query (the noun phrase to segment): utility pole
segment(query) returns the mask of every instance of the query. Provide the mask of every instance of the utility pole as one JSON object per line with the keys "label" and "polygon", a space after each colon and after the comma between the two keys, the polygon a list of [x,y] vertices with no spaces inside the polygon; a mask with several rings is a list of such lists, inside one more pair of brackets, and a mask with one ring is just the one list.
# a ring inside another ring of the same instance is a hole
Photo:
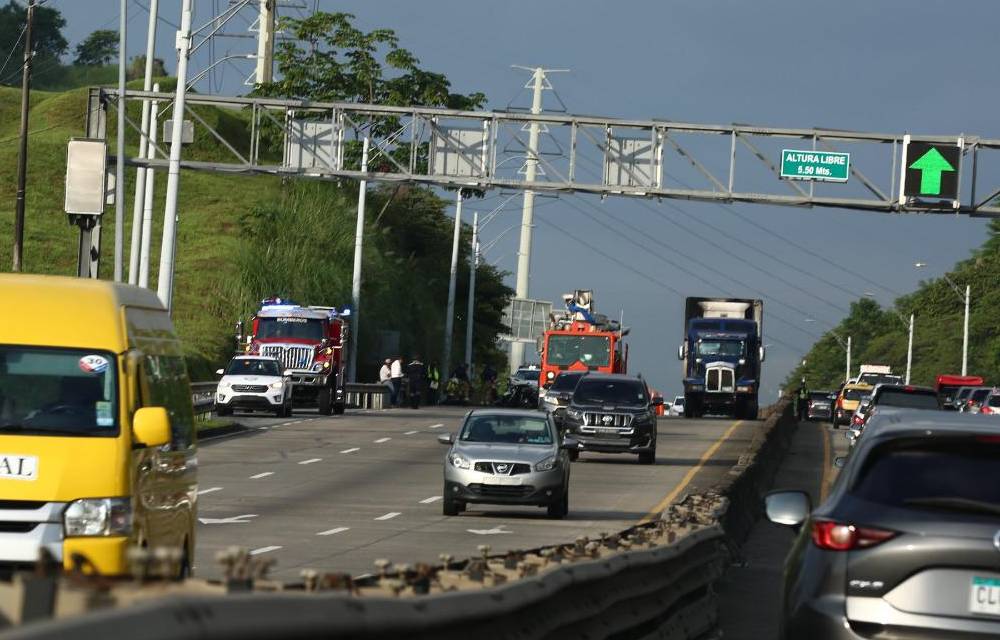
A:
{"label": "utility pole", "polygon": [[963,342],[962,369],[962,376],[967,376],[969,331],[970,298],[971,288],[968,284],[966,287],[964,305],[964,319]]}
{"label": "utility pole", "polygon": [[[140,252],[138,285],[145,288],[149,286],[150,252],[151,247],[152,229],[153,202],[155,186],[155,171],[152,167],[146,170],[144,189],[142,223],[142,231]],[[146,159],[155,159],[156,154],[155,145],[158,135],[158,113],[159,101],[153,99],[151,103],[149,121],[149,142],[146,155]],[[159,92],[160,84],[156,82],[153,86],[153,92]]]}
{"label": "utility pole", "polygon": [[[144,204],[146,192],[145,184],[148,176],[153,170],[140,167],[136,170],[136,183],[134,196],[128,280],[130,284],[138,284],[140,279],[142,242],[145,231]],[[149,14],[143,90],[147,92],[151,90],[152,86],[153,58],[154,54],[158,16],[158,0],[149,0]],[[145,98],[142,103],[142,111],[138,158],[146,158],[149,138],[153,133],[150,127],[151,100]]]}
{"label": "utility pole", "polygon": [[441,370],[445,376],[450,376],[450,363],[452,347],[452,334],[454,326],[454,312],[456,292],[456,282],[457,274],[463,198],[462,190],[458,189],[456,200],[456,210],[452,252],[445,326],[444,345]]}
{"label": "utility pole", "polygon": [[473,363],[473,338],[475,307],[475,294],[476,278],[479,261],[478,222],[478,212],[474,212],[472,231],[470,264],[471,264],[469,280],[469,285],[466,326],[466,346],[465,351],[467,367],[471,375]]}
{"label": "utility pole", "polygon": [[[362,179],[359,183],[356,230],[352,285],[352,325],[350,333],[351,343],[348,364],[348,381],[356,383],[357,371],[358,338],[360,326],[360,304],[362,273],[363,251],[367,180]],[[360,171],[367,173],[370,142],[369,136],[365,135],[363,142],[361,165]]]}
{"label": "utility pole", "polygon": [[124,211],[125,151],[125,131],[126,103],[125,95],[126,75],[126,54],[127,0],[120,0],[118,81],[118,102],[116,148],[115,218],[114,249],[114,282],[123,282],[124,242]]}
{"label": "utility pole", "polygon": [[907,360],[905,380],[905,384],[909,385],[911,378],[912,356],[913,347],[914,325],[914,314],[911,312],[909,319],[909,332],[908,339]]}
{"label": "utility pole", "polygon": [[258,46],[256,60],[255,81],[257,85],[273,82],[273,61],[276,0],[259,0],[258,39]]}
{"label": "utility pole", "polygon": [[[524,299],[529,296],[530,264],[532,243],[534,192],[526,189],[523,198],[522,219],[516,278],[515,297]],[[529,129],[529,138],[525,171],[525,182],[535,182],[538,162],[538,145],[540,128],[538,122],[531,122]],[[540,114],[542,110],[542,92],[544,88],[545,70],[537,66],[533,71],[532,86],[533,87],[531,114]],[[514,373],[523,362],[524,356],[524,343],[513,341],[510,346],[510,372]]]}
{"label": "utility pole", "polygon": [[846,359],[846,367],[845,382],[851,379],[851,358],[852,340],[851,336],[847,336]]}
{"label": "utility pole", "polygon": [[23,59],[21,108],[17,178],[15,219],[14,226],[13,271],[20,272],[23,268],[23,252],[26,180],[28,141],[28,121],[32,63],[33,54],[32,49],[32,32],[35,4],[35,0],[29,0],[27,10],[25,32],[25,45]]}
{"label": "utility pole", "polygon": [[158,296],[168,311],[171,309],[173,285],[179,183],[180,163],[182,147],[182,135],[185,106],[188,62],[191,46],[192,0],[182,0],[181,24],[176,37],[178,52],[177,83],[173,111],[173,120],[166,192],[165,208],[158,278]]}

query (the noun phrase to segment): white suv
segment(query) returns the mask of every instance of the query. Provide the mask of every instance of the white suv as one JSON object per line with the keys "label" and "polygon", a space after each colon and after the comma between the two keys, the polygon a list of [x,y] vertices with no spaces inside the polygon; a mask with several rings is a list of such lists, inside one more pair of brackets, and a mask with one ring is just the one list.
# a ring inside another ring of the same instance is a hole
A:
{"label": "white suv", "polygon": [[287,417],[292,415],[292,383],[290,377],[284,374],[281,363],[275,358],[256,356],[238,356],[233,358],[225,370],[219,369],[216,373],[222,377],[218,384],[215,400],[216,413],[220,416],[230,415],[235,409],[272,411],[279,417]]}

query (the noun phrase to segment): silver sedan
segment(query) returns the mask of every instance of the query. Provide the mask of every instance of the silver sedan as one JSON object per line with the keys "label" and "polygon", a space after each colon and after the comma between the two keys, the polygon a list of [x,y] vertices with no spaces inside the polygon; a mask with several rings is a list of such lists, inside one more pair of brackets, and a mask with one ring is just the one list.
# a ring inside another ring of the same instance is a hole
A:
{"label": "silver sedan", "polygon": [[570,462],[567,450],[578,446],[572,439],[561,440],[557,429],[550,416],[540,412],[524,410],[482,409],[468,413],[457,435],[448,434],[440,437],[439,441],[450,446],[444,462],[443,514],[449,516],[457,515],[470,503],[545,506],[551,518],[563,518],[568,514]]}

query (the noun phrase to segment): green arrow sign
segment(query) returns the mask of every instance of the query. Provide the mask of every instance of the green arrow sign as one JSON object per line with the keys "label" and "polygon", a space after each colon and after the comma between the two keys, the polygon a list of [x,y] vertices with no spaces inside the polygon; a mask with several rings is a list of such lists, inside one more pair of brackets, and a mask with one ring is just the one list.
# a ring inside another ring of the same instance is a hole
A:
{"label": "green arrow sign", "polygon": [[952,172],[956,170],[936,148],[932,147],[913,163],[908,166],[921,172],[920,187],[920,193],[928,195],[939,195],[941,191],[941,177],[943,172]]}

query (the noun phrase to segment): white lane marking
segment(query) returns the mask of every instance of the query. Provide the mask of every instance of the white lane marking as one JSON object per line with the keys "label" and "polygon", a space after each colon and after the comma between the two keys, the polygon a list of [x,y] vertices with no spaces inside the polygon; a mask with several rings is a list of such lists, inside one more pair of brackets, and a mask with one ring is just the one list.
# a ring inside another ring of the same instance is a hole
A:
{"label": "white lane marking", "polygon": [[249,523],[249,519],[257,517],[257,514],[244,514],[225,518],[199,518],[199,522],[203,524],[244,524]]}
{"label": "white lane marking", "polygon": [[375,518],[373,519],[377,521],[382,521],[389,520],[398,516],[401,515],[401,512],[391,512]]}
{"label": "white lane marking", "polygon": [[431,425],[427,428],[434,429],[435,429],[443,427],[444,425],[443,423],[439,423],[437,424]]}
{"label": "white lane marking", "polygon": [[319,458],[314,458],[305,460],[298,462],[299,465],[306,465],[321,461],[323,459]]}
{"label": "white lane marking", "polygon": [[468,532],[473,533],[479,535],[490,535],[507,534],[514,533],[511,531],[503,529],[505,525],[499,525],[491,529],[467,529]]}
{"label": "white lane marking", "polygon": [[264,426],[260,426],[255,428],[258,430],[267,430],[270,428],[265,426]]}
{"label": "white lane marking", "polygon": [[253,475],[248,478],[252,479],[259,479],[273,475],[274,475],[275,472],[270,471],[268,472],[264,472]]}
{"label": "white lane marking", "polygon": [[408,431],[403,435],[413,435],[419,433],[419,431],[417,430],[410,430],[412,431]]}
{"label": "white lane marking", "polygon": [[442,499],[442,496],[433,496],[419,501],[421,505],[422,504],[430,504]]}
{"label": "white lane marking", "polygon": [[349,530],[349,527],[338,527],[324,531],[320,532],[315,535],[322,536],[328,536],[337,534]]}
{"label": "white lane marking", "polygon": [[197,492],[197,495],[203,495],[211,493],[222,490],[222,487],[213,487],[209,488],[203,489]]}
{"label": "white lane marking", "polygon": [[388,441],[392,439],[389,437],[384,437],[374,441],[374,443],[379,444],[380,444]]}
{"label": "white lane marking", "polygon": [[266,553],[278,550],[284,547],[280,546],[267,546],[259,548],[255,549],[249,552],[251,556],[252,555],[257,555]]}
{"label": "white lane marking", "polygon": [[340,451],[343,454],[352,453],[360,450],[360,448],[356,447],[352,448],[351,448]]}

